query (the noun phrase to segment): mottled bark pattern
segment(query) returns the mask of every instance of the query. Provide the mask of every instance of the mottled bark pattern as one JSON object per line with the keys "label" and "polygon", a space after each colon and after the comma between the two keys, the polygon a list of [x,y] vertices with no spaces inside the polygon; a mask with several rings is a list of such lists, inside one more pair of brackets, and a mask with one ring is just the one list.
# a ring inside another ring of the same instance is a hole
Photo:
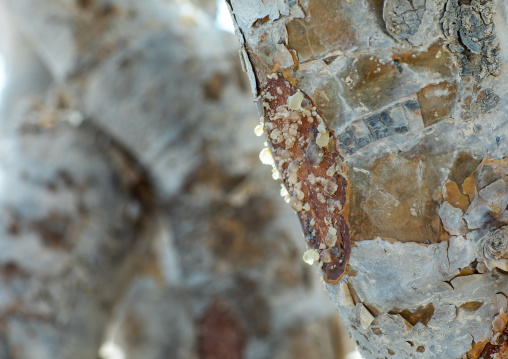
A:
{"label": "mottled bark pattern", "polygon": [[[347,167],[347,211],[340,212],[348,224],[352,243],[346,271],[337,283],[326,286],[365,358],[420,359],[478,357],[488,341],[497,344],[506,321],[508,283],[506,279],[508,236],[508,185],[505,159],[508,152],[508,50],[508,3],[495,0],[427,0],[423,1],[387,0],[308,0],[290,1],[266,0],[247,4],[240,0],[230,0],[231,10],[248,64],[253,85],[263,101],[269,101],[262,85],[280,71],[296,88],[288,94],[303,93],[334,130],[336,146]],[[294,210],[305,213],[306,197],[295,191],[288,200]],[[265,127],[265,132],[275,149],[286,139],[279,140],[281,129]],[[306,263],[323,262],[321,256],[312,251],[304,254]],[[297,175],[281,173],[286,183],[300,183],[300,169]],[[279,165],[279,171],[284,172],[299,167],[291,163],[287,168]],[[269,104],[274,116],[285,113]],[[309,156],[319,168],[319,156]],[[284,155],[274,152],[276,162]],[[343,220],[335,214],[330,222]]]}
{"label": "mottled bark pattern", "polygon": [[[0,14],[18,25],[61,88],[62,99],[44,95],[44,103],[67,104],[55,110],[63,116],[50,116],[54,108],[23,113],[24,133],[0,131],[0,211],[0,295],[0,358],[35,359],[96,359],[101,343],[107,338],[123,349],[128,359],[246,359],[280,358],[305,359],[339,358],[345,350],[339,336],[334,310],[313,269],[300,260],[304,248],[297,220],[278,196],[279,185],[270,179],[257,157],[263,141],[251,132],[258,122],[247,82],[239,67],[237,39],[217,29],[213,20],[189,2],[112,0],[47,1],[29,0],[0,0]],[[11,56],[7,56],[8,73],[32,74]],[[147,211],[143,189],[157,198]],[[102,136],[84,130],[95,125]],[[59,122],[72,122],[78,127],[60,126]],[[124,262],[133,265],[121,276]],[[20,51],[19,42],[13,42],[13,53]],[[133,155],[130,161],[118,148]],[[145,173],[152,180],[144,186]],[[14,120],[9,115],[0,124]]]}

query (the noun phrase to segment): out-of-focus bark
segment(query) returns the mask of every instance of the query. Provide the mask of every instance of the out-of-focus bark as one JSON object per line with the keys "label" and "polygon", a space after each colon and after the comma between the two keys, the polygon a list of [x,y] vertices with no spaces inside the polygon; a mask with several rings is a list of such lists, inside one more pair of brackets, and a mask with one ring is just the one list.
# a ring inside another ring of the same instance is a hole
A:
{"label": "out-of-focus bark", "polygon": [[7,61],[2,61],[2,65],[5,65],[4,71],[5,78],[3,84],[8,83],[9,85],[1,91],[0,108],[0,116],[5,119],[12,110],[18,100],[31,95],[39,95],[47,90],[52,81],[51,76],[43,63],[32,47],[31,43],[24,37],[14,19],[11,15],[5,3],[0,2],[0,31],[1,35],[0,48],[0,52],[3,60],[7,59]]}
{"label": "out-of-focus bark", "polygon": [[[111,207],[121,210],[121,186],[110,194],[100,188],[93,194],[102,200],[96,214],[100,223],[107,222],[114,228],[120,226],[132,236],[131,247],[113,248],[119,257],[132,264],[122,280],[111,278],[123,268],[110,261],[111,268],[100,268],[93,272],[91,288],[106,286],[103,293],[94,298],[74,318],[72,309],[64,307],[63,313],[79,322],[87,312],[90,327],[82,326],[83,335],[98,339],[72,358],[92,358],[101,338],[113,341],[124,349],[128,358],[342,358],[347,350],[333,308],[313,271],[301,261],[302,246],[298,224],[279,196],[280,186],[270,179],[270,168],[260,168],[258,154],[264,140],[255,137],[252,131],[258,121],[251,98],[250,89],[241,72],[234,38],[214,28],[211,19],[190,4],[161,1],[44,1],[6,1],[13,17],[57,82],[56,99],[39,110],[36,128],[52,125],[49,134],[64,126],[74,137],[65,133],[63,147],[47,160],[49,167],[58,154],[72,153],[74,142],[84,141],[96,152],[94,137],[111,138],[116,147],[123,146],[145,168],[154,200],[149,212],[139,208],[128,209],[147,221],[147,231],[137,232],[123,219],[106,214]],[[44,116],[46,108],[55,109],[63,121],[79,124],[82,115],[84,125],[73,130]],[[60,165],[72,172],[95,164],[69,156],[69,162]],[[55,326],[55,336],[67,336],[69,349],[80,335]],[[59,343],[47,342],[41,331],[36,336],[41,348],[58,348]],[[102,247],[86,247],[91,240],[86,238],[81,241],[91,256]],[[101,237],[104,246],[122,239],[122,231],[113,239]],[[26,352],[19,357],[45,359],[40,349],[36,356]],[[47,358],[65,358],[66,354],[55,349]],[[115,173],[120,180],[130,172],[126,167]],[[67,286],[74,295],[81,295],[81,287]],[[62,285],[58,276],[47,275],[47,280]],[[52,150],[59,142],[42,140]],[[80,255],[71,251],[79,269]],[[4,344],[12,351],[13,342],[9,338]],[[16,132],[9,135],[15,142],[21,136]],[[103,303],[105,307],[92,307],[95,301]],[[40,240],[42,233],[34,232],[35,240]],[[8,242],[5,246],[15,248],[17,244]],[[139,260],[138,244],[143,254]],[[93,127],[94,135],[86,134]]]}
{"label": "out-of-focus bark", "polygon": [[366,358],[462,358],[493,357],[504,350],[507,303],[508,239],[508,161],[507,113],[508,101],[507,72],[507,4],[500,1],[391,1],[350,0],[254,1],[230,0],[229,4],[241,45],[244,62],[263,117],[261,123],[268,140],[267,163],[272,153],[275,168],[283,179],[291,206],[298,212],[308,248],[304,259],[319,266],[332,298]]}
{"label": "out-of-focus bark", "polygon": [[0,357],[8,358],[93,358],[103,340],[110,313],[128,285],[136,267],[135,259],[142,258],[149,244],[153,199],[142,170],[120,146],[88,124],[78,129],[65,122],[66,114],[46,111],[41,107],[22,110],[8,126],[2,125],[0,170],[1,184],[1,204],[0,279],[1,305]]}

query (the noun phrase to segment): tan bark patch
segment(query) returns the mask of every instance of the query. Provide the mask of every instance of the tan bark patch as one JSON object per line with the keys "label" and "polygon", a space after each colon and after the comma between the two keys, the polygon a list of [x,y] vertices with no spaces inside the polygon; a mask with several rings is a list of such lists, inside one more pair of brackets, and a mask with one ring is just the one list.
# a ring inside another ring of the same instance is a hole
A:
{"label": "tan bark patch", "polygon": [[418,98],[425,127],[432,125],[440,120],[449,116],[455,105],[458,94],[458,86],[449,82],[442,82],[438,84],[432,84],[425,87],[417,93]]}
{"label": "tan bark patch", "polygon": [[314,0],[309,2],[309,6],[306,12],[308,16],[303,19],[295,19],[288,22],[286,26],[288,33],[289,43],[289,47],[297,51],[300,61],[304,61],[318,58],[322,55],[334,50],[340,50],[345,51],[354,47],[357,37],[358,30],[350,22],[343,8],[343,2],[331,0]]}
{"label": "tan bark patch", "polygon": [[436,173],[432,170],[433,166],[430,158],[416,157],[408,159],[390,153],[385,157],[374,162],[373,166],[365,169],[370,173],[368,177],[361,172],[351,171],[352,200],[350,217],[351,235],[353,241],[372,239],[379,236],[385,238],[394,238],[402,242],[414,242],[423,243],[427,241],[432,243],[442,239],[443,232],[436,210],[438,203],[431,198],[434,190],[441,187]]}
{"label": "tan bark patch", "polygon": [[397,314],[401,316],[413,326],[419,322],[425,325],[429,322],[433,315],[435,310],[434,306],[431,302],[428,305],[417,308],[414,312],[407,309],[400,311],[389,311],[389,314]]}
{"label": "tan bark patch", "polygon": [[412,69],[416,71],[422,71],[434,73],[439,73],[442,77],[447,78],[452,77],[456,69],[452,56],[446,46],[439,42],[437,42],[424,51],[422,51],[415,49],[393,55],[393,60],[407,65]]}
{"label": "tan bark patch", "polygon": [[462,193],[456,183],[452,181],[446,181],[443,187],[443,199],[449,203],[456,208],[460,208],[464,213],[469,205],[469,201],[468,196]]}

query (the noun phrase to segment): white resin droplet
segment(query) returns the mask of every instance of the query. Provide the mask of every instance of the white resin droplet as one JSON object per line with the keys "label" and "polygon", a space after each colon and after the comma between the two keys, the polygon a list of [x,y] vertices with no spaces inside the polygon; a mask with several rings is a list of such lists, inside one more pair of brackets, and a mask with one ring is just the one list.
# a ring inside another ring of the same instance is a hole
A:
{"label": "white resin droplet", "polygon": [[278,168],[273,167],[272,170],[272,177],[275,181],[276,180],[280,179],[280,174],[278,170],[276,169]]}
{"label": "white resin droplet", "polygon": [[259,157],[260,161],[264,164],[269,165],[273,165],[274,163],[274,161],[270,151],[269,148],[265,148],[260,152]]}
{"label": "white resin droplet", "polygon": [[264,131],[262,126],[261,125],[257,125],[254,130],[255,135],[258,136],[258,137],[262,135]]}
{"label": "white resin droplet", "polygon": [[314,262],[319,260],[320,259],[320,255],[318,251],[314,249],[309,249],[304,253],[303,258],[304,262],[310,265],[312,265]]}
{"label": "white resin droplet", "polygon": [[301,108],[301,104],[304,98],[304,96],[303,94],[299,89],[296,93],[288,98],[288,108],[292,110],[300,110]]}
{"label": "white resin droplet", "polygon": [[323,133],[319,132],[317,136],[316,137],[316,144],[321,147],[325,147],[328,145],[329,139],[329,134],[327,131]]}
{"label": "white resin droplet", "polygon": [[335,228],[331,227],[330,226],[327,234],[324,240],[325,244],[329,247],[330,247],[334,246],[337,240],[337,231]]}

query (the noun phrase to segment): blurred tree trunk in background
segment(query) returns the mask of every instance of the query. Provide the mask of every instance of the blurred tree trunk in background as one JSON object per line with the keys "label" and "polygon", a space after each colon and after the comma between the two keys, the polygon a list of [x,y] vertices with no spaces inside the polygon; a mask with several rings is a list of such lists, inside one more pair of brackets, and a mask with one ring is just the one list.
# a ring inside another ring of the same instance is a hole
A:
{"label": "blurred tree trunk in background", "polygon": [[188,2],[76,0],[1,0],[2,25],[1,44],[9,76],[1,112],[0,165],[0,358],[67,359],[95,359],[103,342],[102,356],[110,358],[116,347],[121,347],[127,359],[188,358],[321,358],[342,358],[351,348],[330,302],[312,268],[301,262],[303,247],[299,225],[291,210],[282,203],[279,185],[270,179],[271,171],[260,166],[258,156],[263,140],[255,137],[252,131],[258,121],[247,82],[238,63],[238,49],[234,37],[213,27],[214,1],[199,1],[205,12]]}
{"label": "blurred tree trunk in background", "polygon": [[275,165],[286,187],[289,201],[303,224],[308,250],[304,258],[318,265],[332,297],[365,358],[508,358],[507,304],[508,290],[508,125],[508,6],[505,0],[383,0],[298,0],[228,0],[242,49],[244,64],[263,115],[262,124]]}

